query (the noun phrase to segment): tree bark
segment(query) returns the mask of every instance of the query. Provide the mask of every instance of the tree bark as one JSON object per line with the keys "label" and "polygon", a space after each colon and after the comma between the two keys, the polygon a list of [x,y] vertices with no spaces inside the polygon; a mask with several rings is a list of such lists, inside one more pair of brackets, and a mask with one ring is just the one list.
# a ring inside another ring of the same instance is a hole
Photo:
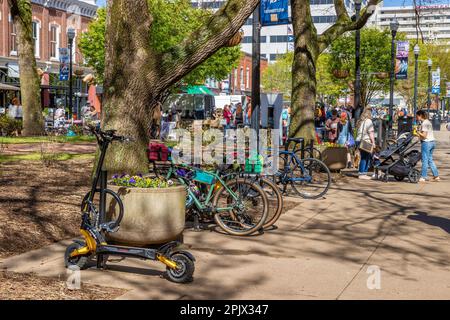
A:
{"label": "tree bark", "polygon": [[316,65],[319,53],[316,29],[312,20],[309,1],[291,0],[292,10],[293,25],[295,37],[295,47],[292,71],[292,109],[293,111],[290,132],[292,136],[298,137],[302,137],[309,141],[315,138],[314,115],[314,108],[316,96]]}
{"label": "tree bark", "polygon": [[21,99],[23,110],[23,135],[28,136],[36,136],[44,134],[44,121],[41,108],[40,79],[37,70],[37,66],[35,56],[34,40],[32,34],[32,14],[31,1],[27,0],[9,0],[13,22],[16,28],[18,43],[20,78]]}
{"label": "tree bark", "polygon": [[187,39],[166,52],[155,52],[150,45],[151,26],[153,20],[146,0],[109,0],[107,10],[106,33],[105,96],[102,117],[103,129],[117,129],[119,134],[133,137],[135,141],[127,144],[114,143],[106,156],[105,168],[112,173],[143,173],[148,171],[148,161],[146,151],[150,137],[151,127],[154,117],[153,112],[163,98],[168,89],[227,43],[251,15],[259,0],[230,0],[210,18],[206,24],[193,32]]}
{"label": "tree bark", "polygon": [[295,45],[294,58],[292,70],[293,74],[292,99],[292,108],[293,112],[290,130],[291,135],[297,137],[302,137],[309,141],[315,139],[314,115],[317,89],[316,70],[316,65],[320,54],[327,49],[330,44],[345,32],[362,28],[365,24],[373,12],[373,6],[378,4],[382,0],[369,0],[368,5],[362,9],[360,18],[356,21],[352,21],[347,12],[343,0],[334,0],[335,9],[337,17],[336,23],[326,30],[322,35],[318,35],[312,20],[309,0],[291,0],[293,25],[295,40]]}

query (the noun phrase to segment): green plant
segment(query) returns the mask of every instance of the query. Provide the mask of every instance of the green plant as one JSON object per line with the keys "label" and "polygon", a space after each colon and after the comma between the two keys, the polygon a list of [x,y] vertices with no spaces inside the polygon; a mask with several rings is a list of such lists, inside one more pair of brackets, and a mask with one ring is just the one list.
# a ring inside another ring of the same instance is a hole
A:
{"label": "green plant", "polygon": [[76,136],[82,136],[83,134],[83,127],[81,126],[75,125],[73,125],[69,127],[69,131],[70,130],[74,132]]}
{"label": "green plant", "polygon": [[169,188],[172,184],[167,181],[163,179],[158,178],[144,177],[140,175],[135,176],[125,175],[120,176],[114,175],[112,180],[114,185],[119,186],[125,187],[148,188]]}
{"label": "green plant", "polygon": [[1,117],[0,115],[0,135],[9,136],[14,136],[16,132],[20,132],[22,129],[22,121],[14,119],[12,119],[6,115],[2,115]]}

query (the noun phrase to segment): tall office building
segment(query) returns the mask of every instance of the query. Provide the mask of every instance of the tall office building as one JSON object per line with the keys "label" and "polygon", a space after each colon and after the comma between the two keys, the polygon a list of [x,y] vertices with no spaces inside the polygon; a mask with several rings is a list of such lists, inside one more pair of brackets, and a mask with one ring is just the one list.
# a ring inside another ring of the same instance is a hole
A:
{"label": "tall office building", "polygon": [[[294,39],[293,34],[293,29],[291,25],[279,25],[275,26],[266,26],[261,29],[261,51],[262,57],[267,58],[269,62],[275,62],[280,55],[293,50]],[[318,33],[321,34],[333,24],[336,20],[336,14],[333,0],[310,0],[312,17]],[[252,17],[250,17],[243,26],[244,36],[242,44],[242,50],[247,53],[252,53]],[[200,0],[192,0],[193,7],[202,8],[217,10],[227,1]],[[350,15],[354,14],[354,0],[343,0]],[[363,4],[368,1],[363,0]],[[289,5],[289,12],[291,10]]]}
{"label": "tall office building", "polygon": [[[450,44],[450,5],[438,5],[417,6],[417,9],[419,17],[419,22],[420,28],[419,33],[419,37],[423,37],[425,41],[433,41],[445,44]],[[389,24],[393,19],[397,19],[399,23],[399,32],[405,33],[409,39],[414,39],[417,35],[416,24],[417,26],[415,8],[412,6],[401,6],[391,7],[382,5],[378,7],[373,17],[369,23],[369,25],[374,25],[383,28],[389,28]]]}

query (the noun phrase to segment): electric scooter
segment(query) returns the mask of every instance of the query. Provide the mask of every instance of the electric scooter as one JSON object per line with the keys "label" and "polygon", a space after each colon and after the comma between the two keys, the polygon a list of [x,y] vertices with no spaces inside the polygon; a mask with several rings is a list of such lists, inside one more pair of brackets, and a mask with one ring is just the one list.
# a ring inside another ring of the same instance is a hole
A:
{"label": "electric scooter", "polygon": [[[108,244],[105,236],[109,233],[114,233],[118,231],[124,214],[124,206],[118,194],[106,188],[106,179],[107,173],[102,169],[108,147],[112,142],[128,142],[132,139],[116,135],[114,130],[103,131],[93,127],[88,128],[95,136],[100,147],[100,154],[91,190],[85,197],[81,205],[82,215],[82,222],[80,231],[85,241],[76,241],[67,247],[65,254],[65,264],[67,268],[77,267],[80,269],[87,269],[90,259],[96,256],[98,269],[105,269],[108,256],[117,256],[159,261],[166,265],[166,270],[168,278],[172,281],[178,283],[186,283],[192,280],[195,267],[195,259],[192,254],[186,251],[181,251],[177,249],[181,243],[177,241],[173,241],[160,246],[157,248],[147,248],[120,246]],[[107,195],[111,196],[116,203],[119,211],[117,220],[104,222],[105,200]],[[94,203],[94,197],[96,193],[100,193],[100,210],[97,209]],[[97,187],[100,181],[100,188]]]}

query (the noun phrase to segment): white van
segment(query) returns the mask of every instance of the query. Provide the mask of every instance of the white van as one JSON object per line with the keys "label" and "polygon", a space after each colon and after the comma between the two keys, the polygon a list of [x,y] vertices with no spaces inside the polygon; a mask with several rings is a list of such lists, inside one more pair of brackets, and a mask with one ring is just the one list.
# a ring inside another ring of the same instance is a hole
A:
{"label": "white van", "polygon": [[242,103],[243,106],[247,105],[246,104],[246,96],[242,95],[220,95],[214,97],[215,101],[215,108],[218,109],[223,109],[225,105],[229,105],[232,104],[236,105],[238,103]]}

